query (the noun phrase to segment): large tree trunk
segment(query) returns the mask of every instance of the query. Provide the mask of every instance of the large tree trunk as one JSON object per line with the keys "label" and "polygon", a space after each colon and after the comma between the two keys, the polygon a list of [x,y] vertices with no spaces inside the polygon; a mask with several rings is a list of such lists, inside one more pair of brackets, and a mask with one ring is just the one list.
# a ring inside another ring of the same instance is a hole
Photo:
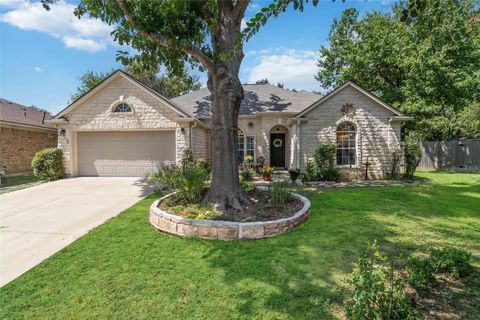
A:
{"label": "large tree trunk", "polygon": [[238,75],[241,62],[244,56],[241,49],[236,48],[236,42],[240,34],[240,21],[230,16],[231,10],[227,7],[226,2],[220,2],[221,20],[212,40],[216,47],[217,53],[235,52],[231,58],[216,62],[214,73],[209,73],[208,86],[212,96],[213,113],[212,118],[212,178],[210,190],[207,196],[206,200],[214,205],[218,211],[224,211],[230,207],[241,210],[244,203],[249,201],[244,195],[240,186],[238,170],[239,166],[238,159],[237,140],[238,118],[240,106],[243,96],[243,89]]}

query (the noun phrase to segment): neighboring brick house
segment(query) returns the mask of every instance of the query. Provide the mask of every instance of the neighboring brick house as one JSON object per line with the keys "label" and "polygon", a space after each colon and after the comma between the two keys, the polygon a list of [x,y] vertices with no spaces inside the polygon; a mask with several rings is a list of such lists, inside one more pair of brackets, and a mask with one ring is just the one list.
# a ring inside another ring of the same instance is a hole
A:
{"label": "neighboring brick house", "polygon": [[31,107],[26,107],[8,100],[0,98],[0,167],[4,168],[8,176],[12,175],[27,174],[32,172],[31,162],[36,152],[44,148],[57,146],[57,131],[55,127],[44,122],[49,120],[53,117],[47,112]]}
{"label": "neighboring brick house", "polygon": [[[106,176],[142,176],[157,169],[160,163],[167,161],[179,162],[183,151],[188,148],[192,149],[195,158],[211,159],[211,102],[208,90],[203,89],[171,99],[167,99],[122,71],[116,71],[96,87],[60,112],[49,122],[59,127],[59,145],[64,151],[64,161],[67,173],[73,176],[91,175]],[[240,109],[238,155],[241,161],[246,155],[252,155],[256,161],[265,159],[265,164],[277,167],[297,167],[304,170],[308,161],[312,159],[315,149],[323,143],[330,142],[337,143],[337,165],[346,177],[357,178],[362,176],[367,158],[370,165],[370,178],[382,178],[389,168],[391,153],[400,146],[400,134],[402,123],[411,119],[352,82],[348,82],[324,96],[304,91],[290,91],[270,85],[244,85],[245,96]]]}

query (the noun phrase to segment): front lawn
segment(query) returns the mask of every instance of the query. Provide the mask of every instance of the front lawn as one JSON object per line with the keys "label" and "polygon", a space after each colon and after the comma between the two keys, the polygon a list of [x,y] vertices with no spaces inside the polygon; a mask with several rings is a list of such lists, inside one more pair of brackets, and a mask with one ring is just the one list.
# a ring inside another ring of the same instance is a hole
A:
{"label": "front lawn", "polygon": [[[147,210],[155,197],[147,198],[93,231],[32,270],[0,289],[0,319],[24,318],[90,318],[227,319],[328,319],[342,316],[342,307],[346,294],[345,281],[359,255],[366,247],[366,242],[377,239],[383,252],[398,254],[402,250],[425,250],[432,246],[455,246],[469,251],[476,257],[475,266],[478,274],[480,250],[480,174],[419,173],[426,183],[415,187],[370,187],[303,191],[312,201],[312,216],[306,223],[287,234],[264,240],[244,242],[229,242],[195,239],[185,239],[158,233],[147,223]],[[479,277],[473,277],[464,293],[456,291],[454,301],[464,301],[461,318],[474,320],[480,307]],[[446,297],[445,304],[453,303]]]}
{"label": "front lawn", "polygon": [[26,188],[42,183],[38,178],[33,175],[29,175],[25,176],[20,176],[10,177],[2,179],[2,183],[0,186],[0,194],[9,192]]}

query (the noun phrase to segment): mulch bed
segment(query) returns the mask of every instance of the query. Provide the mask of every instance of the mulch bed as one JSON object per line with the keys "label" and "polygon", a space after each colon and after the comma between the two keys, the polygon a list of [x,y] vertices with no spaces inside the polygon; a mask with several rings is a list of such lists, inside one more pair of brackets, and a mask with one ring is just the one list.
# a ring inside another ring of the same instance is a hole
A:
{"label": "mulch bed", "polygon": [[255,222],[276,220],[291,217],[303,207],[303,202],[293,197],[287,203],[276,203],[272,202],[268,191],[257,189],[246,193],[251,200],[251,204],[245,205],[242,211],[231,209],[224,213],[215,213],[212,207],[197,205],[183,205],[177,202],[174,195],[159,203],[159,208],[167,212],[184,217],[197,219],[200,217],[204,219],[229,221],[238,222]]}

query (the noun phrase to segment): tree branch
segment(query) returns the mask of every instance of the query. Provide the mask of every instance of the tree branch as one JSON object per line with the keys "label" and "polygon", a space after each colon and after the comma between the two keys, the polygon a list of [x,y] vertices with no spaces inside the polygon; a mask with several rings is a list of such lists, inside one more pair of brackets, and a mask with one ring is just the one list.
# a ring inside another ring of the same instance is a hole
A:
{"label": "tree branch", "polygon": [[233,9],[233,17],[238,20],[243,18],[245,11],[250,2],[250,0],[237,0],[237,2],[234,8]]}
{"label": "tree branch", "polygon": [[166,48],[175,50],[183,52],[190,55],[199,61],[208,71],[208,72],[213,74],[215,70],[215,66],[211,59],[198,47],[194,45],[189,45],[180,43],[180,42],[169,39],[156,32],[144,30],[141,26],[138,25],[131,10],[129,6],[125,0],[116,0],[126,20],[144,36],[157,44]]}

